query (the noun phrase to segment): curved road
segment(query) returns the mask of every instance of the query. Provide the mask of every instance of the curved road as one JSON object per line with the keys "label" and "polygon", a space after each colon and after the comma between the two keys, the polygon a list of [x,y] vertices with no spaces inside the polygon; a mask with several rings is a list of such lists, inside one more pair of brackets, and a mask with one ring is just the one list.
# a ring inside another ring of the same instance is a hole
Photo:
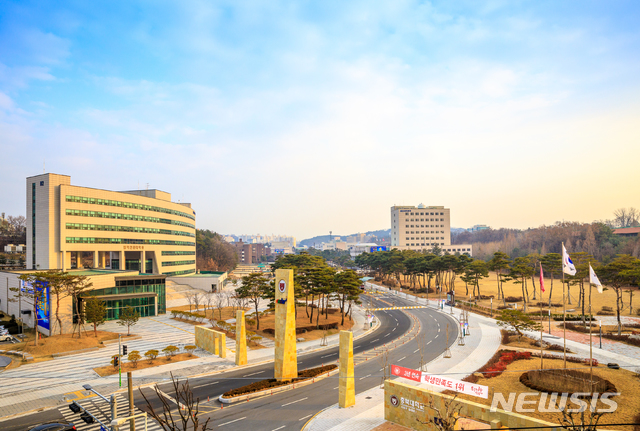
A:
{"label": "curved road", "polygon": [[[201,418],[211,417],[210,425],[217,429],[261,431],[284,430],[300,430],[314,414],[338,402],[338,374],[310,385],[270,396],[226,406],[221,410],[217,397],[227,391],[257,380],[273,378],[273,362],[189,380],[195,397],[208,402],[201,403]],[[458,323],[449,316],[431,309],[421,308],[403,311],[399,310],[376,311],[381,323],[380,328],[374,332],[354,341],[354,369],[356,394],[381,384],[383,378],[382,363],[378,357],[367,355],[371,360],[356,360],[358,354],[375,349],[380,352],[391,342],[409,332],[410,336],[404,336],[404,343],[389,351],[388,365],[396,364],[409,368],[419,368],[421,360],[418,340],[422,339],[425,346],[424,359],[425,363],[437,357],[445,350],[447,324],[449,324],[449,345],[456,341],[458,334]],[[338,347],[298,356],[298,369],[302,370],[333,362],[338,359]],[[404,306],[416,305],[393,295],[384,295],[373,300],[373,307]],[[145,394],[153,403],[154,407],[160,407],[159,401],[151,389],[144,389]],[[137,394],[136,406],[146,411],[146,402]],[[161,384],[159,389],[171,395],[171,384]],[[413,316],[420,323],[410,332],[414,322]]]}

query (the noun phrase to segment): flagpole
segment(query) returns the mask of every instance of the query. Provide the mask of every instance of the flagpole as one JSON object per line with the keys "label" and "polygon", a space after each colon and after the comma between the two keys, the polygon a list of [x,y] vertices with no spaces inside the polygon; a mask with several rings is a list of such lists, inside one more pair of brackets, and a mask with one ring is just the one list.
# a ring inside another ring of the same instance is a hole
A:
{"label": "flagpole", "polygon": [[592,307],[591,300],[591,291],[592,287],[591,283],[589,283],[590,287],[589,302],[589,315],[590,319],[589,324],[590,332],[589,330],[590,348],[590,384],[591,394],[593,394],[593,368],[592,345],[592,314],[591,305]]}
{"label": "flagpole", "polygon": [[563,358],[563,366],[566,370],[566,305],[565,282],[565,277],[564,268],[565,264],[564,260],[565,256],[564,247],[564,243],[562,242],[563,253],[562,260],[562,274],[563,296],[563,337],[564,341]]}
{"label": "flagpole", "polygon": [[[541,358],[540,368],[542,371],[543,367],[543,308],[544,307],[540,306],[540,314],[541,318],[540,323],[540,360]],[[540,276],[541,282],[543,279],[543,272],[541,262],[539,262],[540,270]],[[540,285],[541,290],[540,295],[540,303],[542,303],[542,285]]]}

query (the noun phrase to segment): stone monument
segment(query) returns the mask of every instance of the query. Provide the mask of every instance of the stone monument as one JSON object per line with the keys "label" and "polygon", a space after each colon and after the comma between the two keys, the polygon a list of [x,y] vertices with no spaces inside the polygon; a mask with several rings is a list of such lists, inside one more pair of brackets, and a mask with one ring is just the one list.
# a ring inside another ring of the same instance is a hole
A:
{"label": "stone monument", "polygon": [[247,365],[247,354],[246,337],[245,318],[244,314],[245,312],[241,310],[236,310],[236,344],[235,365]]}
{"label": "stone monument", "polygon": [[349,331],[343,331],[340,332],[339,347],[339,404],[340,408],[346,408],[355,404],[354,362],[353,361],[353,334]]}
{"label": "stone monument", "polygon": [[297,368],[296,336],[295,303],[293,275],[293,270],[289,269],[276,269],[275,276],[275,349],[274,376],[277,380],[289,380],[298,377]]}

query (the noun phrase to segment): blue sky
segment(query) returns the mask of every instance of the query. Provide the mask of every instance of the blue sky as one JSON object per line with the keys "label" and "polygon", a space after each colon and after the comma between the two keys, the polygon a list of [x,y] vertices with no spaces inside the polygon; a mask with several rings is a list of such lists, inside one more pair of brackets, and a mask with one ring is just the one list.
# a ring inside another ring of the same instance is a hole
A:
{"label": "blue sky", "polygon": [[330,231],[343,234],[389,227],[389,208],[393,205],[443,205],[452,209],[452,226],[465,227],[478,223],[499,227],[530,227],[562,220],[588,221],[609,218],[616,208],[640,205],[636,191],[640,176],[640,7],[636,1],[428,2],[409,1],[293,2],[265,1],[20,2],[0,2],[0,207],[9,215],[25,214],[25,177],[41,173],[46,159],[46,171],[70,175],[72,184],[117,190],[151,187],[172,193],[173,199],[191,202],[198,215],[197,226],[225,233],[293,234],[300,239]]}

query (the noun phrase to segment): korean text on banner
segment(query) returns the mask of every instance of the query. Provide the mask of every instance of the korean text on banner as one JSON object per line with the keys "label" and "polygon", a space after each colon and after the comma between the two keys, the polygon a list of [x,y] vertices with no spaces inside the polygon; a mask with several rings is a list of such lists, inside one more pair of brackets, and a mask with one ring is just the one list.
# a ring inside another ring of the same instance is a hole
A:
{"label": "korean text on banner", "polygon": [[393,376],[394,375],[415,381],[420,382],[422,377],[422,373],[423,372],[395,365],[392,365],[391,371]]}
{"label": "korean text on banner", "polygon": [[452,390],[458,392],[487,399],[489,395],[488,387],[467,382],[455,379],[448,378],[422,373],[422,382],[439,388]]}

